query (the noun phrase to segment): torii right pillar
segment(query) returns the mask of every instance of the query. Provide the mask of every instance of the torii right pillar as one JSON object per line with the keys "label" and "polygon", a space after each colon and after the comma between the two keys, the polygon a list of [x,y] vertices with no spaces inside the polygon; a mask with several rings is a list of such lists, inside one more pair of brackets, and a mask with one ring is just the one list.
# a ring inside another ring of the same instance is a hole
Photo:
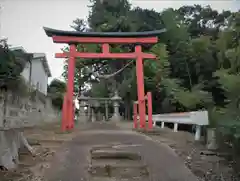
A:
{"label": "torii right pillar", "polygon": [[144,73],[143,64],[142,49],[141,45],[137,45],[135,48],[135,52],[137,57],[136,60],[136,70],[137,82],[138,100],[138,107],[140,123],[140,128],[144,128],[145,127],[146,117],[145,97],[144,82]]}

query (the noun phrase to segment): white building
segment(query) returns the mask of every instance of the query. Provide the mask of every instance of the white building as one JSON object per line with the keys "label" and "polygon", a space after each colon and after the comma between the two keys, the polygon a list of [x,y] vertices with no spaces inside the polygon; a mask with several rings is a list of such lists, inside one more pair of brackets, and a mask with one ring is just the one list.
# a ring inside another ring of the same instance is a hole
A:
{"label": "white building", "polygon": [[47,61],[46,56],[44,53],[28,53],[21,47],[10,48],[14,51],[19,51],[25,54],[31,55],[29,59],[26,59],[26,64],[24,69],[22,73],[21,74],[28,83],[32,86],[37,89],[44,94],[47,95],[48,78],[51,77],[51,74],[49,66]]}
{"label": "white building", "polygon": [[51,74],[49,66],[47,61],[46,56],[44,53],[33,53],[33,57],[31,63],[32,63],[31,78],[30,80],[31,84],[31,85],[35,86],[38,90],[46,95],[47,95],[47,92],[48,78],[51,77]]}

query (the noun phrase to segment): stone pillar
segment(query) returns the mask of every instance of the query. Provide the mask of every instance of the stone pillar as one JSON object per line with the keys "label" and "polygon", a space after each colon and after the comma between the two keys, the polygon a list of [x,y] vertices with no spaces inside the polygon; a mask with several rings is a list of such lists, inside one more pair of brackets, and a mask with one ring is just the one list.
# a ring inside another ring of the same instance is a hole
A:
{"label": "stone pillar", "polygon": [[174,123],[174,132],[177,132],[178,130],[178,123]]}
{"label": "stone pillar", "polygon": [[200,125],[196,125],[195,139],[197,141],[199,141],[201,137],[201,126]]}
{"label": "stone pillar", "polygon": [[111,119],[113,121],[121,121],[122,119],[119,112],[119,107],[120,107],[119,103],[121,99],[122,98],[118,96],[118,92],[116,90],[115,93],[113,97],[111,99],[113,102],[114,111],[113,115]]}
{"label": "stone pillar", "polygon": [[165,123],[163,122],[161,122],[161,128],[164,128],[165,127]]}
{"label": "stone pillar", "polygon": [[108,109],[108,101],[105,101],[105,120],[108,120],[109,116]]}
{"label": "stone pillar", "polygon": [[95,108],[95,113],[93,110],[92,114],[93,113],[92,117],[93,115],[93,120],[96,121],[101,121],[100,115],[99,114],[99,110],[100,104],[98,100],[93,100],[93,108]]}
{"label": "stone pillar", "polygon": [[96,118],[95,113],[93,107],[91,107],[91,120],[92,122],[96,122]]}
{"label": "stone pillar", "polygon": [[88,109],[88,119],[91,123],[92,119],[92,115],[93,117],[92,112],[92,104],[89,104]]}
{"label": "stone pillar", "polygon": [[91,115],[91,107],[89,103],[87,106],[87,116],[90,117]]}
{"label": "stone pillar", "polygon": [[218,149],[217,141],[216,136],[216,128],[210,128],[208,129],[207,130],[207,149],[211,150],[215,150]]}
{"label": "stone pillar", "polygon": [[86,114],[85,111],[85,107],[84,103],[80,103],[79,106],[79,117],[78,121],[81,122],[86,122],[87,120]]}

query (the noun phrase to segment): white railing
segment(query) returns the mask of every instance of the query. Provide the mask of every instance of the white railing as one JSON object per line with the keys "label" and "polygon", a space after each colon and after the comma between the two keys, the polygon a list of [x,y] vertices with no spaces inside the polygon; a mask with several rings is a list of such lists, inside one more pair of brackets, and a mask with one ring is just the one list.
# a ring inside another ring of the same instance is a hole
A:
{"label": "white railing", "polygon": [[[201,126],[207,125],[209,124],[208,113],[207,111],[198,111],[194,112],[189,112],[179,113],[161,114],[152,114],[153,124],[155,127],[157,122],[161,122],[161,128],[164,128],[164,123],[174,123],[174,132],[177,132],[178,130],[178,124],[187,124],[194,125],[196,126],[195,139],[196,140],[200,140],[201,132]],[[146,116],[146,120],[148,120],[148,116]],[[139,120],[139,117],[138,118]]]}

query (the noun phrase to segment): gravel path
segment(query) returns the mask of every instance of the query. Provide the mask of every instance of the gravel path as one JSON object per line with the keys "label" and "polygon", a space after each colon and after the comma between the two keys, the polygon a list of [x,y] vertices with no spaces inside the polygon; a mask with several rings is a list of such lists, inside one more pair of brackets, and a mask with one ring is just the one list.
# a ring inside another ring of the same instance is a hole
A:
{"label": "gravel path", "polygon": [[140,154],[144,162],[148,165],[150,174],[150,180],[155,181],[197,181],[197,179],[190,171],[185,165],[179,157],[167,146],[155,142],[149,137],[132,131],[122,130],[113,124],[109,124],[93,123],[95,124],[88,125],[87,129],[85,129],[75,138],[70,142],[65,145],[58,151],[53,160],[50,168],[46,172],[46,177],[48,181],[90,181],[88,170],[90,155],[90,151],[92,147],[102,145],[128,145],[127,149],[134,151]]}

